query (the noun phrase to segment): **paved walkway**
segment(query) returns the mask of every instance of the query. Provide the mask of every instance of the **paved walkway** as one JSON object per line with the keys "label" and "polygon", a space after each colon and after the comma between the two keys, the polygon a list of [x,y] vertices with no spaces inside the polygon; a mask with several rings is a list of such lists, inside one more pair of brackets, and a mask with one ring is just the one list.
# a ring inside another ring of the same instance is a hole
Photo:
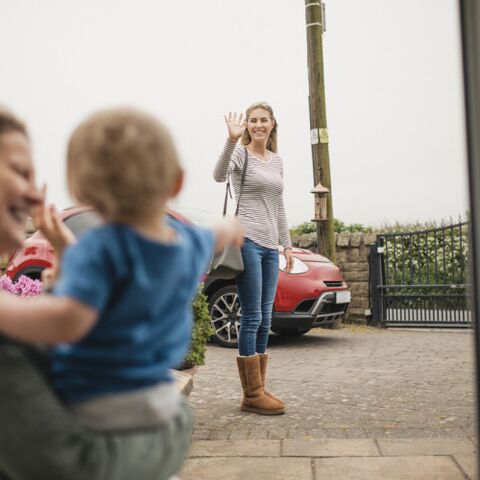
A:
{"label": "paved walkway", "polygon": [[191,398],[197,417],[189,460],[180,476],[182,480],[221,479],[363,479],[456,479],[475,478],[474,467],[475,430],[473,334],[469,331],[380,330],[363,327],[349,327],[339,330],[317,330],[299,338],[270,337],[271,365],[268,387],[286,402],[288,410],[284,416],[268,417],[239,412],[240,388],[235,361],[236,351],[211,345],[208,349],[207,362],[195,376]]}

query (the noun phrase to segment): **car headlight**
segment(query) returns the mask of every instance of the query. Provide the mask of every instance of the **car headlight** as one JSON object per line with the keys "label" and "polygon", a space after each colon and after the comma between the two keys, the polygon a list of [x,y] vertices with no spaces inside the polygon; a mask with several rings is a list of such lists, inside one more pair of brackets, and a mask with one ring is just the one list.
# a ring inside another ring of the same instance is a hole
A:
{"label": "car headlight", "polygon": [[[299,259],[295,257],[294,258],[294,265],[292,270],[289,274],[299,274],[307,272],[309,268],[304,262]],[[285,257],[281,254],[280,253],[279,260],[279,269],[283,271],[285,270],[286,265],[286,261]]]}

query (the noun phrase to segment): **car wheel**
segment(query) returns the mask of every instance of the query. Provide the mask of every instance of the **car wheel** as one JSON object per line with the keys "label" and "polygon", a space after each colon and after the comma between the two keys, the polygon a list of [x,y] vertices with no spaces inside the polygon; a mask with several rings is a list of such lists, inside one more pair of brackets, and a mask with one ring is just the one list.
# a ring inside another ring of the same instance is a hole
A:
{"label": "car wheel", "polygon": [[33,267],[35,268],[31,268],[23,270],[17,273],[17,274],[13,280],[15,282],[17,282],[19,278],[23,275],[27,276],[28,277],[33,280],[41,280],[41,275],[43,268],[37,268]]}
{"label": "car wheel", "polygon": [[310,331],[311,329],[309,328],[307,329],[287,329],[278,330],[276,329],[272,331],[277,334],[283,336],[299,336],[304,334]]}
{"label": "car wheel", "polygon": [[229,285],[221,288],[212,295],[209,300],[209,310],[211,318],[211,323],[215,332],[212,338],[217,343],[225,347],[236,348],[238,345],[238,339],[240,327],[240,305],[236,285]]}

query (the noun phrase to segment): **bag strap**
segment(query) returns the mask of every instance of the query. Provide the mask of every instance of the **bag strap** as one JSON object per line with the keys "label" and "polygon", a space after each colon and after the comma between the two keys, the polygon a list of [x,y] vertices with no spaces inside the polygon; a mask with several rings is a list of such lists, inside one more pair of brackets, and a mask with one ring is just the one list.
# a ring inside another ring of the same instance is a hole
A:
{"label": "bag strap", "polygon": [[[235,212],[235,216],[238,216],[240,201],[245,181],[246,172],[248,163],[248,152],[245,146],[245,154],[244,165],[242,171],[242,177],[240,187],[239,196]],[[225,197],[224,201],[223,216],[226,216],[227,210],[228,196],[233,199],[230,186],[230,175],[228,175],[227,179]]]}

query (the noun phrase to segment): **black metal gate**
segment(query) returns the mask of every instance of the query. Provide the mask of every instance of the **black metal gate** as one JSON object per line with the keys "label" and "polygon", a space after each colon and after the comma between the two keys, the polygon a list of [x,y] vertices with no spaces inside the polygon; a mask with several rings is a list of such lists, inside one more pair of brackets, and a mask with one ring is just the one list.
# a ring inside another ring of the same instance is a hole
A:
{"label": "black metal gate", "polygon": [[471,326],[471,313],[468,300],[468,229],[467,222],[406,233],[389,233],[377,235],[376,242],[370,246],[370,293],[373,324],[391,326],[436,326],[440,327],[451,326]]}

